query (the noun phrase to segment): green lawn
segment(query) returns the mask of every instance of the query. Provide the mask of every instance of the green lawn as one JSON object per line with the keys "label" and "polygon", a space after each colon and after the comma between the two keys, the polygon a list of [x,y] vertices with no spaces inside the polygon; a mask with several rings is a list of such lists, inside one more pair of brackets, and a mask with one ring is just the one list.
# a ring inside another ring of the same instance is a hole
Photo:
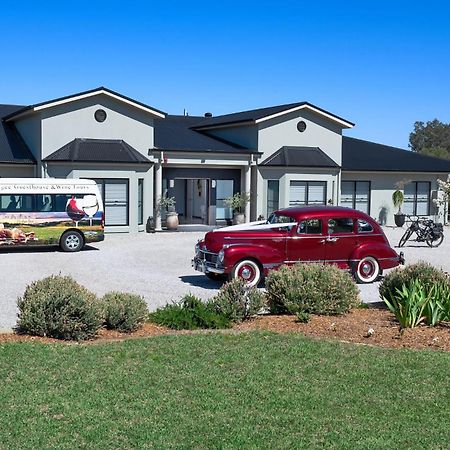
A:
{"label": "green lawn", "polygon": [[0,419],[0,449],[54,448],[63,449],[87,448],[104,449],[149,448],[268,448],[429,449],[448,448],[450,441],[450,354],[430,351],[399,351],[316,341],[295,335],[252,333],[163,336],[147,339],[97,345],[49,345],[22,343],[0,345],[0,396],[2,408]]}

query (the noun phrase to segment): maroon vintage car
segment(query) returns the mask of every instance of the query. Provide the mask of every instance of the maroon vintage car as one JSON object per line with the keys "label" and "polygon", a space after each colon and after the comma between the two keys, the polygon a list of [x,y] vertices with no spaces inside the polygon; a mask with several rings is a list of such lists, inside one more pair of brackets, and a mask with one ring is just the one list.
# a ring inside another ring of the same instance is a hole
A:
{"label": "maroon vintage car", "polygon": [[272,214],[267,221],[234,226],[218,229],[207,233],[204,239],[197,243],[192,264],[195,269],[204,273],[210,278],[215,279],[240,277],[251,285],[257,285],[269,270],[277,268],[284,264],[292,264],[302,262],[321,262],[333,264],[352,272],[357,282],[364,283],[371,283],[379,277],[384,269],[392,268],[404,263],[403,253],[398,254],[393,250],[380,226],[365,213],[348,208],[328,206],[293,207],[279,210]]}

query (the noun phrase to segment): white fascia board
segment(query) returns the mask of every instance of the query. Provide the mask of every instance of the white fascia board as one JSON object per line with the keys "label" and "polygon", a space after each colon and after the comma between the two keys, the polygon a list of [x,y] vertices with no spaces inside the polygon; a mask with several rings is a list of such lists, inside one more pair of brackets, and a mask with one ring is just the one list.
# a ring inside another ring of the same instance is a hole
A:
{"label": "white fascia board", "polygon": [[83,94],[60,100],[34,107],[31,111],[35,112],[46,109],[83,99],[102,94],[106,95],[114,99],[127,104],[151,114],[161,118],[165,118],[165,115],[161,113],[134,102],[112,93],[104,90],[95,91]]}
{"label": "white fascia board", "polygon": [[261,118],[254,121],[257,124],[281,116],[294,112],[304,109],[307,109],[316,113],[343,126],[345,128],[352,128],[354,125],[351,123],[340,119],[330,114],[324,112],[320,110],[309,105],[302,105],[289,109],[267,116]]}

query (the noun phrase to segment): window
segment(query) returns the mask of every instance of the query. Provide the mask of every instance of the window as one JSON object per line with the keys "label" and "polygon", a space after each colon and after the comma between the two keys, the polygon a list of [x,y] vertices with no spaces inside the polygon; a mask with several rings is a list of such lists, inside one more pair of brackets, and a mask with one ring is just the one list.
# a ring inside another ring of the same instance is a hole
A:
{"label": "window", "polygon": [[373,228],[371,224],[366,221],[362,219],[358,219],[357,221],[358,227],[358,232],[361,233],[368,233],[373,231]]}
{"label": "window", "polygon": [[95,179],[103,199],[105,214],[105,226],[127,226],[129,223],[129,183],[128,179]]}
{"label": "window", "polygon": [[351,218],[332,218],[334,219],[329,219],[328,224],[328,234],[353,233],[353,219]]}
{"label": "window", "polygon": [[405,185],[404,190],[404,198],[403,213],[410,215],[429,215],[430,205],[430,200],[431,182],[419,182],[415,181]]}
{"label": "window", "polygon": [[299,234],[321,234],[322,232],[322,224],[320,220],[318,219],[308,219],[310,220],[301,221],[299,224],[297,232]]}
{"label": "window", "polygon": [[233,196],[234,184],[233,180],[216,180],[216,220],[221,220],[232,219],[233,215],[232,208],[228,207],[225,203],[225,199],[229,197]]}
{"label": "window", "polygon": [[289,206],[315,205],[326,205],[326,182],[312,181],[290,181],[290,189]]}
{"label": "window", "polygon": [[269,217],[271,213],[279,209],[279,180],[267,180],[267,217]]}
{"label": "window", "polygon": [[144,220],[142,219],[144,218],[143,213],[143,205],[144,185],[144,179],[138,179],[138,203],[137,207],[138,213],[138,225],[142,225]]}
{"label": "window", "polygon": [[0,211],[5,212],[30,212],[34,210],[33,202],[34,196],[29,194],[22,194],[20,195],[0,195]]}
{"label": "window", "polygon": [[276,214],[271,214],[268,219],[268,223],[271,224],[275,224],[294,223],[295,221],[295,219],[289,216],[280,215]]}
{"label": "window", "polygon": [[368,214],[370,213],[370,181],[342,181],[341,186],[341,206],[343,206],[359,210]]}

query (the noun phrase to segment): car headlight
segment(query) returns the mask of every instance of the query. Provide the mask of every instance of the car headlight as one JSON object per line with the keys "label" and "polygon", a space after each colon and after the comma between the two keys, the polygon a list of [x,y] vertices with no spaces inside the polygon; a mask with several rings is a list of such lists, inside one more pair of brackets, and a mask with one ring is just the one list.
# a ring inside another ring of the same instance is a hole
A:
{"label": "car headlight", "polygon": [[224,258],[224,250],[223,248],[219,251],[218,256],[217,262],[220,264],[223,264]]}

